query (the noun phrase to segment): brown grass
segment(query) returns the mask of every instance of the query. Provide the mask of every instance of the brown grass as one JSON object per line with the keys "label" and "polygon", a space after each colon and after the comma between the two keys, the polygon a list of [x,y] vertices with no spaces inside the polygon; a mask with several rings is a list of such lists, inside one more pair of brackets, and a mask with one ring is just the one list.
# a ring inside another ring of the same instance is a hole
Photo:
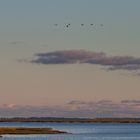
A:
{"label": "brown grass", "polygon": [[66,133],[66,132],[55,130],[54,130],[50,128],[0,128],[0,135],[7,134],[59,134]]}

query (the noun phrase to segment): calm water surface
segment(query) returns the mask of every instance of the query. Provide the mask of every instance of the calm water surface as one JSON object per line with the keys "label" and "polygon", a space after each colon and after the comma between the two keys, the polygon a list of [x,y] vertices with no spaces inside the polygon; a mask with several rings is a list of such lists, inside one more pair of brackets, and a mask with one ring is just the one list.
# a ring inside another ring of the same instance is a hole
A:
{"label": "calm water surface", "polygon": [[68,134],[50,135],[4,135],[2,139],[5,140],[140,140],[140,124],[110,124],[106,123],[106,124],[101,123],[97,124],[79,123],[7,123],[3,122],[5,123],[0,123],[0,127],[49,127],[51,128],[69,132],[73,134]]}

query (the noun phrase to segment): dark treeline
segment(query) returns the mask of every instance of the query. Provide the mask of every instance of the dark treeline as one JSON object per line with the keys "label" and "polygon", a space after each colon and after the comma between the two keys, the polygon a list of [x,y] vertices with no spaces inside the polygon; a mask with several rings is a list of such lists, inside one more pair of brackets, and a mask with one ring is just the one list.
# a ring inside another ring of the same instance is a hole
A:
{"label": "dark treeline", "polygon": [[0,122],[57,122],[64,123],[62,122],[73,123],[79,123],[77,122],[82,123],[140,123],[140,118],[92,118],[94,119],[88,118],[64,118],[48,117],[32,117],[28,118],[20,117],[17,117],[13,118],[0,118]]}

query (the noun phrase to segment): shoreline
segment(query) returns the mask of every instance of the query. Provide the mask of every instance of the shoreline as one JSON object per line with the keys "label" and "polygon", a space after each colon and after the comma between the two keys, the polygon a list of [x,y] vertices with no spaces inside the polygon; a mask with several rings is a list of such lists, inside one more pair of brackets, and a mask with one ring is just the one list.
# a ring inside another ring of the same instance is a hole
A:
{"label": "shoreline", "polygon": [[45,119],[36,119],[38,120],[34,119],[30,120],[31,119],[12,119],[4,120],[0,120],[0,122],[10,122],[8,123],[13,122],[26,122],[30,123],[34,122],[38,123],[37,122],[39,123],[40,122],[44,123],[42,122],[46,123],[44,122],[48,123],[46,122],[51,123],[140,123],[140,119],[119,119],[103,118],[99,118],[97,119],[82,119],[84,120],[79,119],[79,120],[77,119],[73,120],[75,119],[54,119],[50,120],[49,118],[49,120]]}

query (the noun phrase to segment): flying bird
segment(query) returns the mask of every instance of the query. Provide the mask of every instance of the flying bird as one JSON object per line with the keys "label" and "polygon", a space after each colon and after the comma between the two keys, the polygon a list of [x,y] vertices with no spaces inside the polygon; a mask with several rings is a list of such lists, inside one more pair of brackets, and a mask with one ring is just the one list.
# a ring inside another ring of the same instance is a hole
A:
{"label": "flying bird", "polygon": [[[68,28],[72,25],[70,23],[66,23],[64,27]],[[103,28],[104,26],[105,25],[101,23],[100,25],[99,23],[100,28]],[[80,24],[81,27],[86,25],[83,23]],[[93,26],[96,24],[91,23],[88,25]],[[55,22],[54,26],[58,26],[57,22],[56,24]]]}
{"label": "flying bird", "polygon": [[66,24],[67,29],[71,24]]}
{"label": "flying bird", "polygon": [[57,26],[59,24],[54,24],[54,26]]}
{"label": "flying bird", "polygon": [[105,25],[101,24],[99,25],[102,27]]}

